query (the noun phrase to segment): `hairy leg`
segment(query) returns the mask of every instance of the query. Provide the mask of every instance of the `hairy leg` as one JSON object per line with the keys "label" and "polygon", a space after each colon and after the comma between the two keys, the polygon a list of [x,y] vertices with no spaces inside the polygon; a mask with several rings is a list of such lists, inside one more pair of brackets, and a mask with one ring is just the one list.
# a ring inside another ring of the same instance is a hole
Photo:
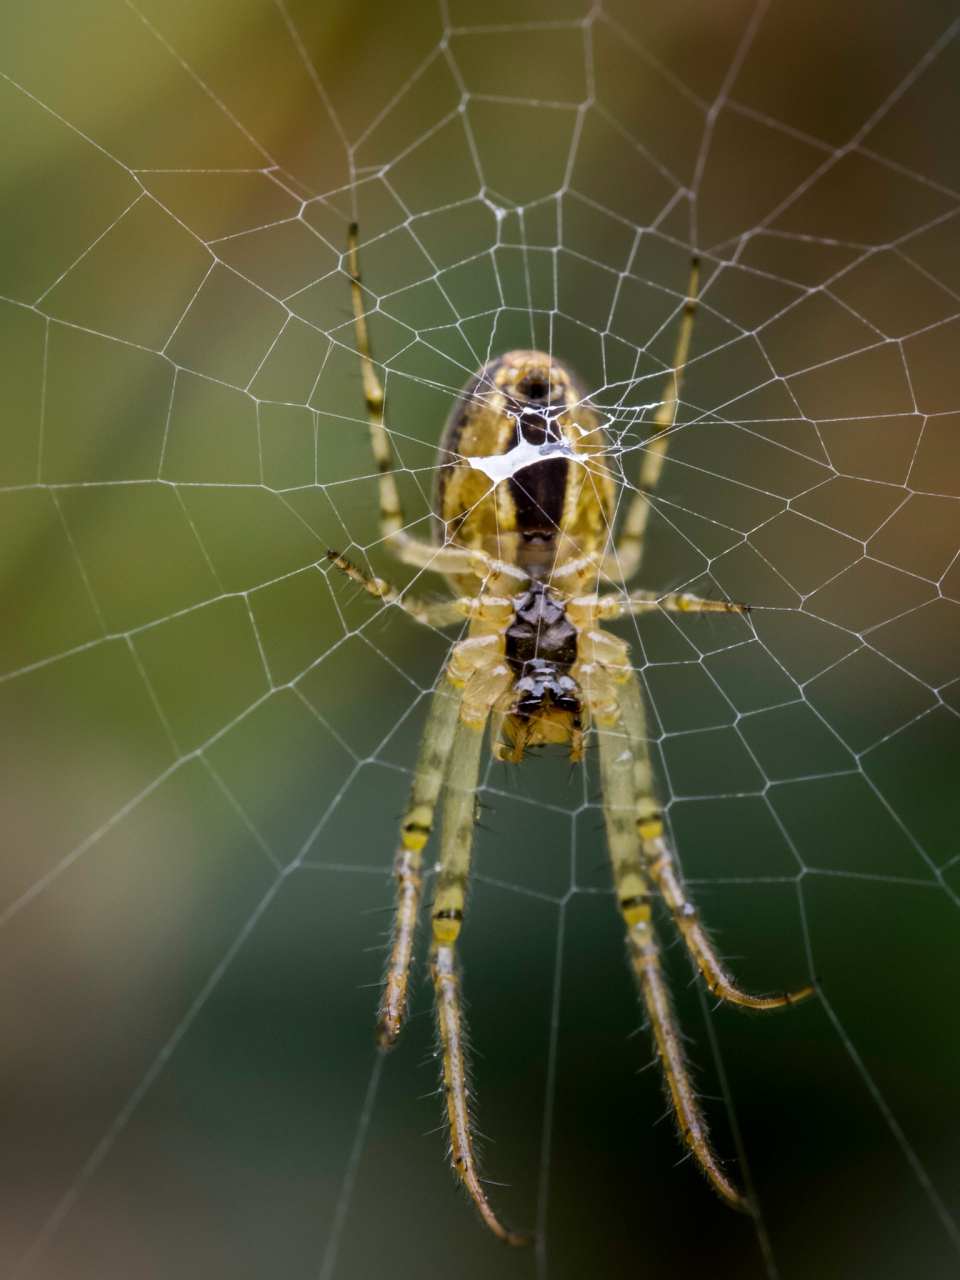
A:
{"label": "hairy leg", "polygon": [[336,551],[329,550],[326,557],[350,579],[387,604],[396,604],[418,621],[428,626],[443,627],[463,620],[464,614],[457,601],[426,602],[402,592],[383,579],[370,576],[348,561]]}
{"label": "hairy leg", "polygon": [[447,778],[443,822],[441,857],[432,914],[431,972],[435,990],[437,1015],[443,1054],[443,1079],[454,1168],[473,1199],[484,1220],[497,1237],[511,1245],[529,1245],[529,1239],[505,1228],[499,1221],[485,1196],[476,1164],[469,1108],[464,1030],[459,998],[460,980],[456,954],[456,943],[463,920],[475,815],[476,792],[485,717],[478,725],[461,718],[456,729]]}
{"label": "hairy leg", "polygon": [[679,1028],[676,1023],[661,966],[659,948],[651,917],[650,886],[642,859],[636,821],[638,796],[635,758],[629,747],[631,738],[621,712],[597,722],[604,807],[609,848],[618,902],[626,927],[629,958],[645,1008],[649,1016],[669,1095],[683,1138],[720,1195],[735,1208],[746,1209],[746,1200],[724,1173],[709,1142],[707,1126],[686,1067]]}
{"label": "hairy leg", "polygon": [[643,551],[643,541],[650,509],[650,497],[659,483],[669,439],[669,432],[675,422],[680,388],[688,354],[697,302],[700,262],[695,256],[692,260],[687,295],[679,328],[672,369],[665,388],[663,398],[654,418],[654,434],[644,450],[638,489],[630,505],[614,554],[604,558],[603,573],[624,582],[639,570]]}
{"label": "hairy leg", "polygon": [[686,613],[697,612],[748,613],[751,607],[741,603],[699,597],[691,593],[660,593],[652,591],[637,590],[633,592],[614,592],[602,595],[594,594],[577,597],[570,601],[568,609],[574,619],[582,615],[592,620],[607,620],[649,612],[661,609],[670,612]]}
{"label": "hairy leg", "polygon": [[794,1004],[810,995],[815,988],[807,986],[791,993],[752,995],[740,989],[721,960],[709,936],[699,921],[698,912],[685,893],[676,874],[673,856],[664,837],[659,804],[655,795],[649,758],[647,725],[642,696],[636,676],[631,672],[619,687],[619,703],[634,765],[636,794],[636,827],[640,842],[645,869],[659,889],[685,942],[714,994],[736,1005],[759,1010],[770,1010]]}
{"label": "hairy leg", "polygon": [[408,980],[422,884],[422,853],[432,828],[435,808],[450,755],[462,699],[461,692],[445,673],[431,703],[408,804],[401,828],[401,840],[395,861],[398,890],[390,960],[380,1006],[378,1025],[378,1039],[381,1049],[391,1048],[397,1039],[405,1011]]}
{"label": "hairy leg", "polygon": [[811,984],[789,992],[753,996],[739,988],[719,957],[708,935],[700,923],[698,910],[687,897],[676,876],[673,857],[661,833],[662,827],[658,818],[642,823],[639,827],[648,868],[672,914],[677,927],[703,975],[710,990],[717,996],[733,1004],[756,1010],[772,1010],[793,1005],[812,995],[816,988]]}
{"label": "hairy leg", "polygon": [[394,465],[388,432],[384,423],[384,395],[372,356],[358,260],[357,225],[352,224],[349,233],[349,271],[357,344],[361,362],[362,379],[372,447],[378,470],[381,533],[390,550],[403,560],[413,555],[412,563],[421,564],[424,556],[436,555],[437,549],[429,542],[412,538],[404,529],[405,519],[394,476]]}

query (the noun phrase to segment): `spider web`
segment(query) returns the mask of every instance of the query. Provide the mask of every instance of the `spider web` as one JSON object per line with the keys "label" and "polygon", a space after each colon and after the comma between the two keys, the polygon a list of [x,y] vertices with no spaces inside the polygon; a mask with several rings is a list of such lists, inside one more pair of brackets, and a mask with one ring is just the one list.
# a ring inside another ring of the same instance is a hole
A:
{"label": "spider web", "polygon": [[[8,6],[0,62],[5,170],[2,274],[3,764],[3,1047],[4,1274],[17,1277],[477,1275],[943,1276],[960,1274],[956,779],[960,266],[956,5],[641,5],[564,3],[322,6],[263,0],[225,12],[208,5]],[[701,308],[638,585],[750,601],[751,616],[650,617],[619,624],[648,695],[660,794],[688,884],[744,985],[766,991],[820,978],[818,999],[775,1018],[712,1009],[675,945],[666,960],[717,1146],[758,1199],[756,1220],[729,1214],[680,1155],[639,1020],[605,864],[596,768],[533,755],[519,771],[486,763],[464,960],[487,1169],[506,1219],[539,1232],[536,1251],[505,1255],[451,1188],[439,1118],[429,996],[421,977],[401,1046],[385,1060],[371,1048],[394,844],[429,697],[452,641],[369,599],[324,566],[328,545],[436,599],[441,580],[394,565],[384,553],[342,254],[355,216],[402,495],[415,531],[426,531],[436,440],[458,389],[481,362],[517,345],[548,349],[577,369],[610,422],[610,464],[630,498],[670,361],[692,248],[702,256]]]}

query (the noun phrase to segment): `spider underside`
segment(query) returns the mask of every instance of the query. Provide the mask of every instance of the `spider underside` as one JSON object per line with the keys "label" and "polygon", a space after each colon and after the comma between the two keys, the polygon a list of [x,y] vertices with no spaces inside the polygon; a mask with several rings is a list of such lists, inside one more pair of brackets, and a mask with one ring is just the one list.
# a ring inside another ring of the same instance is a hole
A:
{"label": "spider underside", "polygon": [[[571,760],[581,760],[584,736],[591,728],[598,739],[604,814],[615,890],[626,930],[628,956],[650,1024],[680,1134],[723,1199],[738,1210],[750,1207],[715,1157],[688,1070],[662,969],[649,901],[658,889],[712,993],[740,1007],[763,1010],[785,1007],[812,993],[811,985],[789,994],[753,996],[740,991],[718,956],[678,876],[654,788],[643,699],[624,641],[601,628],[601,621],[657,609],[676,611],[743,611],[745,606],[678,593],[632,592],[622,587],[639,569],[651,495],[657,486],[675,416],[696,306],[699,264],[694,258],[671,371],[643,455],[639,485],[614,544],[615,483],[608,467],[602,423],[570,370],[560,361],[538,351],[510,351],[474,374],[454,407],[441,440],[434,505],[434,542],[415,539],[404,528],[383,412],[385,400],[371,355],[357,260],[356,226],[351,228],[349,263],[355,322],[373,449],[379,469],[381,529],[385,545],[401,562],[445,574],[456,600],[427,604],[361,572],[333,551],[329,559],[372,594],[400,606],[421,622],[438,627],[469,619],[469,635],[454,646],[430,708],[395,862],[398,893],[391,952],[379,1013],[378,1042],[384,1050],[395,1044],[403,1019],[423,875],[423,856],[441,789],[445,790],[439,863],[433,903],[430,961],[443,1059],[443,1078],[453,1166],[492,1232],[511,1245],[530,1244],[529,1238],[503,1227],[489,1204],[477,1171],[468,1099],[456,945],[465,908],[483,733],[489,719],[494,754],[518,764],[527,748],[543,743],[570,743]],[[522,444],[540,446],[544,456],[497,483],[467,460],[501,457]],[[610,593],[597,593],[599,580],[620,585]]]}

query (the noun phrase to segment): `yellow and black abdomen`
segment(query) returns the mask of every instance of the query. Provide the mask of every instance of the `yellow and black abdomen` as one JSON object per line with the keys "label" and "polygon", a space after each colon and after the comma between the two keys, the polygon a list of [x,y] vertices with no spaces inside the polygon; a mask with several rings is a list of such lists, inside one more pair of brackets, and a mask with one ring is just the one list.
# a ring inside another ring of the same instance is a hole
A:
{"label": "yellow and black abdomen", "polygon": [[606,438],[600,419],[574,375],[562,362],[537,351],[513,351],[486,365],[466,385],[446,424],[439,451],[434,509],[436,541],[470,547],[522,566],[535,578],[545,577],[555,565],[585,554],[601,554],[608,540],[617,492],[606,462]]}

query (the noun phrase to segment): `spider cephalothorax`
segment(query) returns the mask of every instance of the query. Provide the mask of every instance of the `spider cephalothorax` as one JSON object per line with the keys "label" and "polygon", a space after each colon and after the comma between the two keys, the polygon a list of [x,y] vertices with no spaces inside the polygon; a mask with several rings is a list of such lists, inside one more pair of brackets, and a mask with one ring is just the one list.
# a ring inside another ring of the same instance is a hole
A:
{"label": "spider cephalothorax", "polygon": [[[371,438],[379,469],[381,528],[386,545],[402,562],[443,573],[458,599],[431,606],[368,576],[331,551],[330,559],[368,591],[434,627],[469,621],[469,634],[454,645],[431,705],[395,864],[398,898],[391,953],[380,1010],[379,1041],[383,1049],[394,1045],[403,1019],[423,875],[423,855],[441,790],[446,790],[432,914],[431,968],[443,1058],[443,1082],[454,1166],[490,1229],[509,1244],[529,1242],[501,1225],[488,1201],[476,1168],[466,1082],[456,947],[464,916],[484,728],[490,719],[495,755],[517,763],[530,745],[570,742],[572,759],[580,760],[584,733],[591,727],[596,735],[613,885],[627,937],[628,956],[649,1019],[680,1133],[718,1192],[735,1208],[747,1205],[714,1156],[686,1064],[663,973],[649,902],[656,887],[711,991],[731,1003],[756,1009],[781,1008],[811,993],[812,986],[788,995],[750,996],[739,989],[718,956],[685,893],[664,833],[649,756],[643,697],[624,642],[602,628],[602,621],[655,609],[679,611],[743,611],[743,606],[673,592],[627,591],[620,586],[639,568],[646,522],[674,421],[696,302],[698,263],[694,261],[672,369],[642,457],[640,480],[615,544],[612,535],[617,490],[606,461],[603,424],[568,367],[545,352],[517,350],[488,363],[468,382],[450,414],[440,445],[434,503],[435,542],[420,541],[407,533],[395,483],[378,376],[370,352],[352,228],[349,267]],[[596,590],[601,579],[615,588],[604,595]]]}
{"label": "spider cephalothorax", "polygon": [[503,715],[502,732],[513,746],[510,751],[495,737],[494,750],[500,759],[519,763],[526,747],[547,743],[571,743],[571,760],[581,761],[584,723],[584,705],[581,689],[569,673],[578,659],[577,629],[567,617],[564,603],[540,582],[534,582],[528,592],[515,600],[515,619],[505,632],[504,658],[517,678],[507,691],[502,707],[496,707],[493,724],[496,733],[498,712]]}

